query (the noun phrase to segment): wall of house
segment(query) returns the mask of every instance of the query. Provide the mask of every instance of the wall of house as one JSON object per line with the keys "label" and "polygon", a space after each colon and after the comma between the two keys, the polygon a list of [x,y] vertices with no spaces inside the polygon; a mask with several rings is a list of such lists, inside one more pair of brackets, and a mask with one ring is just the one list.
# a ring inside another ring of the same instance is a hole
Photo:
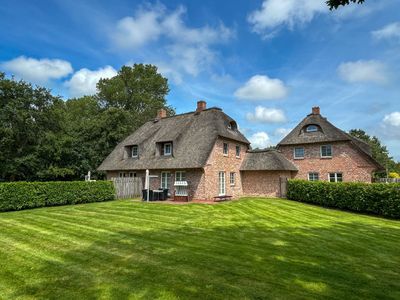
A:
{"label": "wall of house", "polygon": [[243,193],[244,195],[253,196],[261,196],[280,197],[280,177],[291,179],[293,176],[291,171],[242,171],[241,173]]}
{"label": "wall of house", "polygon": [[295,178],[308,180],[308,172],[315,172],[319,173],[319,179],[327,181],[328,179],[329,173],[343,173],[343,181],[352,182],[371,182],[372,178],[372,173],[375,169],[375,166],[367,159],[365,155],[361,153],[352,145],[348,142],[336,142],[331,144],[332,146],[332,158],[320,158],[320,146],[325,144],[296,145],[296,147],[302,146],[305,150],[305,155],[304,159],[294,159],[294,146],[280,146],[279,149],[286,158],[290,160],[299,168],[299,172],[296,174]]}
{"label": "wall of house", "polygon": [[[212,152],[211,152],[204,170],[205,189],[203,194],[198,194],[199,199],[212,199],[214,197],[219,195],[219,171],[225,171],[225,177],[226,195],[232,196],[236,198],[243,195],[241,180],[240,167],[246,154],[248,148],[246,144],[240,143],[222,138],[218,138],[215,143]],[[230,185],[230,172],[234,172],[236,175],[235,185]],[[223,142],[228,143],[228,155],[223,155]],[[240,157],[236,157],[236,145],[241,145]]]}

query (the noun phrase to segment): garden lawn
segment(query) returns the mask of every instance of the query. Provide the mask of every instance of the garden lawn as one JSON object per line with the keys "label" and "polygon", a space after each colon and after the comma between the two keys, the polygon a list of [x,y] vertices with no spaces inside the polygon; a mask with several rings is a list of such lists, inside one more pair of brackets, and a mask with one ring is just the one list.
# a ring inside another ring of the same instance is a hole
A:
{"label": "garden lawn", "polygon": [[374,217],[327,209],[282,199],[249,198],[215,205],[197,204],[181,205],[149,204],[125,200],[72,206],[51,207],[15,212],[0,213],[0,299],[195,299],[308,299],[312,298],[331,299],[400,299],[400,222]]}

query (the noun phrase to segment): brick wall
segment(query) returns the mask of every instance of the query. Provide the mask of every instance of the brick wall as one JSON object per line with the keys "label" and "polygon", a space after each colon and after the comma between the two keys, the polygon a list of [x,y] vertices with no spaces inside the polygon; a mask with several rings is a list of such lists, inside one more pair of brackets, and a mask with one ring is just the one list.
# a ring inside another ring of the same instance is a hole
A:
{"label": "brick wall", "polygon": [[243,171],[241,176],[242,180],[243,194],[250,196],[261,196],[280,197],[280,177],[292,178],[292,172],[288,171]]}
{"label": "brick wall", "polygon": [[332,158],[320,158],[320,146],[325,144],[296,145],[296,147],[304,147],[305,151],[305,155],[304,159],[294,159],[294,146],[280,146],[279,149],[286,158],[290,160],[299,168],[299,172],[296,174],[295,178],[308,180],[308,172],[318,172],[320,180],[328,180],[329,173],[343,173],[343,181],[358,182],[371,182],[372,178],[372,173],[375,169],[375,166],[362,154],[352,145],[348,142],[337,142],[331,143],[332,147]]}
{"label": "brick wall", "polygon": [[[225,171],[226,194],[236,198],[243,194],[241,180],[241,175],[239,170],[248,148],[246,144],[239,143],[234,141],[218,138],[209,157],[205,168],[204,169],[205,190],[203,195],[199,195],[201,199],[211,199],[214,197],[219,195],[219,171]],[[234,172],[236,175],[235,185],[230,185],[230,172]],[[223,143],[228,143],[228,154],[226,157],[223,153]],[[236,158],[236,145],[241,146],[240,157]]]}

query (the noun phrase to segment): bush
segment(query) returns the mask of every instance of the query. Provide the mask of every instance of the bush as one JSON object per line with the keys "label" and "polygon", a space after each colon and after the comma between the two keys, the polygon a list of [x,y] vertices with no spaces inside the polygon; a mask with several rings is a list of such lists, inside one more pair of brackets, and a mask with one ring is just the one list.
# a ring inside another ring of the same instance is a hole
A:
{"label": "bush", "polygon": [[375,214],[393,218],[400,218],[400,184],[396,183],[391,184],[379,183],[372,184],[364,183],[334,183],[319,181],[289,180],[287,196],[288,199],[331,207],[359,212]]}
{"label": "bush", "polygon": [[90,182],[80,181],[72,181],[70,182],[22,182],[0,183],[0,211],[9,211],[48,206],[76,204],[82,203],[97,202],[113,200],[115,197],[115,193],[113,183],[108,181],[94,181]]}

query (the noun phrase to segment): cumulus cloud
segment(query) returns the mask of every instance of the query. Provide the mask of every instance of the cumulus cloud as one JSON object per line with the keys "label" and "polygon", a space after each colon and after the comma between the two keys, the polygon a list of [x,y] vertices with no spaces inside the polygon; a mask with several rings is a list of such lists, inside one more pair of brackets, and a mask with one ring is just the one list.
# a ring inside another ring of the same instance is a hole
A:
{"label": "cumulus cloud", "polygon": [[69,90],[69,97],[78,97],[86,95],[92,95],[96,93],[96,85],[98,81],[102,78],[110,78],[116,76],[118,72],[114,68],[110,66],[106,66],[97,70],[90,70],[86,68],[81,69],[73,74],[70,80],[65,83]]}
{"label": "cumulus cloud", "polygon": [[340,64],[337,70],[340,77],[344,80],[351,83],[364,82],[370,82],[382,84],[388,82],[388,77],[385,65],[381,62],[374,60],[359,60],[352,62],[347,62]]}
{"label": "cumulus cloud", "polygon": [[34,83],[42,84],[47,82],[52,79],[57,79],[62,78],[73,72],[73,69],[71,65],[68,61],[57,59],[50,59],[46,58],[40,59],[31,58],[23,56],[21,56],[14,59],[0,63],[0,67],[3,69],[11,73],[17,77]]}
{"label": "cumulus cloud", "polygon": [[182,73],[197,76],[201,71],[205,70],[215,62],[216,52],[212,46],[216,44],[225,43],[235,36],[235,32],[221,23],[213,27],[206,25],[202,27],[190,27],[185,24],[184,17],[186,13],[186,9],[182,6],[173,11],[169,11],[162,5],[158,4],[153,6],[147,6],[146,9],[139,9],[133,17],[128,16],[118,21],[116,25],[111,31],[111,38],[117,50],[127,50],[131,51],[148,46],[153,42],[157,42],[157,49],[161,51],[157,51],[152,51],[164,57],[149,58],[150,60],[161,62],[164,70],[168,70],[167,75],[171,77],[175,83],[181,82]]}
{"label": "cumulus cloud", "polygon": [[250,136],[249,140],[250,140],[252,148],[259,148],[261,149],[266,148],[272,145],[271,140],[269,136],[266,132],[262,131],[261,132],[257,132]]}
{"label": "cumulus cloud", "polygon": [[247,113],[246,117],[248,121],[262,123],[281,123],[286,121],[286,118],[283,110],[273,108],[269,108],[261,106],[257,106],[254,113]]}
{"label": "cumulus cloud", "polygon": [[382,130],[383,128],[383,133],[389,138],[393,138],[397,140],[400,138],[400,112],[396,111],[389,114],[385,115],[381,124]]}
{"label": "cumulus cloud", "polygon": [[272,79],[265,75],[255,75],[248,80],[243,86],[236,90],[234,94],[237,98],[247,100],[253,101],[268,100],[280,99],[286,97],[288,92],[287,88],[283,82],[279,79]]}
{"label": "cumulus cloud", "polygon": [[378,30],[374,31],[371,32],[371,33],[373,37],[374,38],[378,40],[386,40],[399,41],[400,43],[400,22],[395,22],[389,24]]}
{"label": "cumulus cloud", "polygon": [[265,35],[266,37],[270,37],[272,32],[279,27],[285,26],[291,29],[295,26],[304,24],[310,22],[316,14],[326,12],[328,11],[325,1],[317,0],[264,0],[260,9],[253,11],[248,17],[248,21],[252,26],[253,31]]}

